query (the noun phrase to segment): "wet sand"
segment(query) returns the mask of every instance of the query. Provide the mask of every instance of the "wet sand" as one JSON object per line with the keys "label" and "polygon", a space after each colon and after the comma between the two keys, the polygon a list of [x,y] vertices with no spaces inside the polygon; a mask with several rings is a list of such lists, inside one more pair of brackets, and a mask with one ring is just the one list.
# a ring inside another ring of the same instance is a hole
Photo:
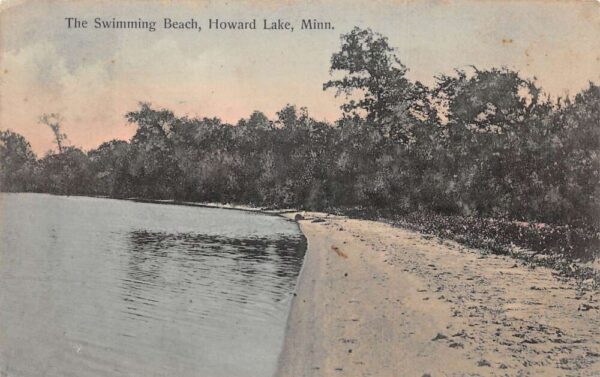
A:
{"label": "wet sand", "polygon": [[548,269],[528,267],[509,257],[486,255],[457,244],[377,222],[356,220],[311,213],[299,224],[308,241],[308,250],[292,304],[284,346],[279,361],[277,377],[333,376],[600,376],[600,301],[594,291],[580,289],[571,281],[561,279]]}

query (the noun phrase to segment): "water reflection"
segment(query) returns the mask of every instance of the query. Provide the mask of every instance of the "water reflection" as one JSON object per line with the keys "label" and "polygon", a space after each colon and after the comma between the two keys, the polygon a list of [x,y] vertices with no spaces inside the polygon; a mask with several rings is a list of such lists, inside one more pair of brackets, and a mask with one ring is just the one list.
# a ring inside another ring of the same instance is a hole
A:
{"label": "water reflection", "polygon": [[128,234],[128,256],[125,268],[125,274],[120,283],[124,305],[123,314],[132,319],[146,321],[150,320],[159,321],[168,316],[168,303],[160,300],[168,297],[169,302],[177,301],[177,297],[186,304],[183,313],[177,314],[186,321],[203,320],[204,328],[217,328],[224,318],[232,318],[232,313],[240,313],[242,306],[251,306],[250,315],[267,320],[275,315],[272,304],[286,298],[294,284],[305,248],[305,238],[300,235],[278,235],[274,237],[257,237],[233,238],[222,235],[154,232],[137,230]]}

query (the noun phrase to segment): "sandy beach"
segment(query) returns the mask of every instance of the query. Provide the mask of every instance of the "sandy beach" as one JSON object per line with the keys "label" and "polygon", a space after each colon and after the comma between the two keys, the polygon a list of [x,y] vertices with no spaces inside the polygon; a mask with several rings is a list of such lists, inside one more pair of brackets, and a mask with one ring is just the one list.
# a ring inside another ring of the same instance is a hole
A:
{"label": "sandy beach", "polygon": [[479,251],[465,248],[457,244],[377,222],[310,213],[299,224],[308,241],[307,253],[292,304],[284,347],[279,360],[277,377],[327,376],[600,376],[600,304],[596,292],[580,288],[572,281],[562,279],[549,269],[529,267],[508,257],[483,254]]}

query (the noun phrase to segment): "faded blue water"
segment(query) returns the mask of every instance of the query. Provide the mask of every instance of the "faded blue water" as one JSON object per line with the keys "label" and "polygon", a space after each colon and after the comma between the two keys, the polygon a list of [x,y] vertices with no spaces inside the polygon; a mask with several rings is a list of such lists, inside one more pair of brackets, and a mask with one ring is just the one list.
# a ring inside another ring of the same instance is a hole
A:
{"label": "faded blue water", "polygon": [[305,245],[304,240],[295,223],[274,216],[238,211],[78,197],[64,197],[36,194],[0,194],[0,376],[166,376],[247,377],[272,375],[282,343],[290,297],[301,266]]}

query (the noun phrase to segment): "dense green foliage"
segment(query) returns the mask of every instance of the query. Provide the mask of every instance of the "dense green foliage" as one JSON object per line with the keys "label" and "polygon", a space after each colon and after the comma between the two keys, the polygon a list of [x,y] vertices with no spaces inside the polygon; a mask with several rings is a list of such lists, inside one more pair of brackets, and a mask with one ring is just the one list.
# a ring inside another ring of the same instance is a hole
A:
{"label": "dense green foliage", "polygon": [[138,130],[129,142],[114,140],[86,153],[75,147],[65,147],[59,123],[52,123],[59,151],[37,160],[25,138],[10,131],[0,133],[0,189],[4,191],[34,191],[55,193],[243,203],[261,206],[315,209],[346,208],[382,208],[399,214],[418,211],[592,227],[600,227],[600,87],[592,83],[573,98],[552,100],[533,82],[508,69],[458,70],[452,75],[440,75],[431,89],[406,77],[406,69],[382,35],[358,28],[342,36],[342,49],[332,56],[331,72],[343,76],[324,84],[324,89],[335,88],[338,95],[347,95],[343,118],[331,125],[311,118],[307,110],[288,105],[271,120],[258,111],[233,126],[215,118],[176,117],[171,111],[144,104],[125,116]]}

